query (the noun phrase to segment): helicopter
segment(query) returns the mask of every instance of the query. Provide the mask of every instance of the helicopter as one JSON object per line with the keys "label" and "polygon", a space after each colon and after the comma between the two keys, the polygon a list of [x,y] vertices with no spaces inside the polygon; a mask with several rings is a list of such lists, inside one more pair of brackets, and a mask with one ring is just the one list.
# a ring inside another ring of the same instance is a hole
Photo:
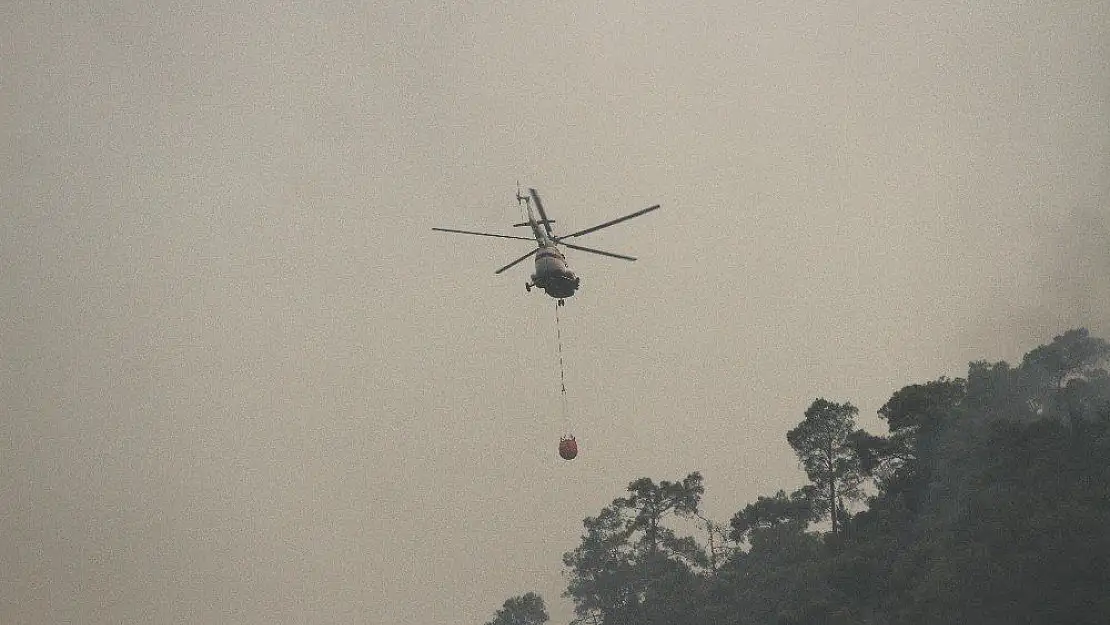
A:
{"label": "helicopter", "polygon": [[[431,228],[435,231],[531,241],[535,242],[537,247],[523,256],[496,270],[496,275],[535,255],[535,272],[525,284],[526,291],[531,293],[532,287],[538,287],[557,300],[560,306],[564,305],[564,299],[573,296],[580,284],[580,278],[570,270],[563,254],[558,246],[630,261],[637,258],[564,242],[568,239],[581,236],[642,215],[660,208],[657,204],[613,220],[563,236],[556,236],[553,232],[551,225],[555,221],[548,218],[537,191],[529,187],[529,195],[522,195],[519,188],[516,195],[517,202],[527,209],[527,221],[512,225],[518,227],[531,226],[533,238],[517,236],[443,228]],[[540,216],[537,220],[533,211],[533,203]]]}

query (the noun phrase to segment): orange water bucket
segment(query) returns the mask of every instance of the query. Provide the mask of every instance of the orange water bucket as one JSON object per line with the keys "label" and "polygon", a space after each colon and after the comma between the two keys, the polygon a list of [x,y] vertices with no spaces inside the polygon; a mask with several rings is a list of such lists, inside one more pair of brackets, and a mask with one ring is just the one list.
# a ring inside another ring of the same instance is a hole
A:
{"label": "orange water bucket", "polygon": [[573,436],[568,436],[561,438],[558,449],[560,457],[565,460],[572,460],[577,456],[578,450],[576,441]]}

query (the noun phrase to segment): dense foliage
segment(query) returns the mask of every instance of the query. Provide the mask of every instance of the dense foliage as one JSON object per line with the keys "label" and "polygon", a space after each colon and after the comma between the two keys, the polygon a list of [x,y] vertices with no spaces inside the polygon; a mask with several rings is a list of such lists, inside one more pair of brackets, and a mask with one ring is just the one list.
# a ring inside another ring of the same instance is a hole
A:
{"label": "dense foliage", "polygon": [[501,609],[497,611],[493,620],[489,621],[486,625],[542,625],[550,620],[543,600],[537,593],[529,592],[524,595],[506,600]]}
{"label": "dense foliage", "polygon": [[788,494],[784,489],[746,505],[733,516],[724,555],[668,528],[668,518],[696,516],[704,492],[698,472],[674,483],[640,479],[629,484],[629,494],[586,520],[581,546],[564,556],[569,583],[565,594],[575,602],[578,623],[699,625],[872,624],[1102,624],[1110,619],[1110,345],[1079,328],[1027,353],[1021,364],[974,362],[965,379],[940,379],[899,389],[879,411],[890,431],[883,437],[854,428],[855,407],[817,399],[787,438],[810,482]]}

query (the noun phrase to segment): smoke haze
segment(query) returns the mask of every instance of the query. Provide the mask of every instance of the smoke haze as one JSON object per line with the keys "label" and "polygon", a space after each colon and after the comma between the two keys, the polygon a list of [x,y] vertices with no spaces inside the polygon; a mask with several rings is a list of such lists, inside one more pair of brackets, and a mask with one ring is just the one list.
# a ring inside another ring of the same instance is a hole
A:
{"label": "smoke haze", "polygon": [[[508,596],[536,589],[558,622],[569,620],[559,557],[578,543],[581,524],[638,477],[675,480],[696,469],[706,476],[705,512],[722,523],[747,502],[803,480],[784,437],[817,395],[861,407],[860,426],[882,431],[874,412],[897,387],[943,375],[964,375],[969,360],[1014,360],[1072,326],[1110,338],[1110,105],[1110,7],[1105,3],[723,3],[651,8],[632,3],[274,4],[210,1],[189,4],[17,2],[3,10],[0,185],[1,410],[0,622],[12,624],[353,622],[411,624],[485,622]],[[567,251],[583,286],[563,312],[569,409],[560,411],[552,301],[523,289],[529,267],[492,274],[528,246],[431,232],[432,225],[504,232],[517,220],[515,182],[538,189],[561,234],[660,202],[660,211],[583,238],[581,243],[639,257],[635,264]],[[578,436],[581,454],[572,464],[558,460],[554,445],[568,428]]]}

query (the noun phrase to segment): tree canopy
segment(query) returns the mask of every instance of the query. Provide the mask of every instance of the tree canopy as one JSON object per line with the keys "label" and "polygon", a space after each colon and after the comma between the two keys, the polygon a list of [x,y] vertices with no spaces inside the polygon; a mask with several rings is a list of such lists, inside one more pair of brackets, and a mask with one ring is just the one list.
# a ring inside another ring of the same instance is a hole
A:
{"label": "tree canopy", "polygon": [[823,517],[826,513],[831,521],[831,530],[834,535],[839,533],[842,519],[846,513],[846,504],[862,497],[861,486],[864,479],[857,451],[850,443],[855,432],[855,418],[859,410],[850,403],[838,404],[818,397],[806,411],[804,420],[786,435],[787,441],[794,450],[813,485],[815,508]]}
{"label": "tree canopy", "polygon": [[[966,378],[940,378],[899,388],[878,411],[889,432],[873,435],[854,426],[858,411],[852,404],[816,399],[785,437],[809,481],[788,492],[785,488],[741,507],[731,518],[727,558],[711,565],[697,537],[679,532],[684,520],[698,517],[705,492],[699,472],[675,482],[639,478],[596,516],[585,518],[580,546],[563,557],[569,583],[565,595],[574,601],[578,623],[594,625],[776,625],[817,623],[831,625],[925,625],[959,623],[1052,625],[1110,623],[1110,452],[1110,345],[1078,328],[1030,351],[1017,366],[981,361],[970,363]],[[522,612],[508,602],[498,615]],[[491,625],[542,621],[495,620]]]}
{"label": "tree canopy", "polygon": [[587,518],[582,522],[586,531],[578,548],[564,555],[570,581],[566,595],[572,599],[581,621],[613,624],[666,623],[686,606],[690,595],[675,590],[683,588],[697,576],[696,570],[707,565],[708,557],[694,538],[680,535],[664,523],[668,517],[686,518],[696,515],[704,489],[700,473],[693,472],[680,481],[656,483],[647,477],[636,480],[628,485],[629,497],[618,497],[597,516]]}
{"label": "tree canopy", "polygon": [[497,611],[493,620],[489,621],[486,625],[542,625],[548,622],[549,618],[543,599],[537,593],[529,592],[524,595],[507,599],[501,609]]}

